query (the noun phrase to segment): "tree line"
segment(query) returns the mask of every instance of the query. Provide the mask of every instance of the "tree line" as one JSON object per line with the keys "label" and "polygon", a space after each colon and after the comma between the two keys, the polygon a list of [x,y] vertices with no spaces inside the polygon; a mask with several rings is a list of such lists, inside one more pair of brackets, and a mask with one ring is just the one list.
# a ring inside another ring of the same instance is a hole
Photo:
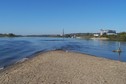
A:
{"label": "tree line", "polygon": [[[126,41],[126,32],[120,32],[122,33],[118,33],[115,35],[103,35],[100,37],[106,37],[110,39],[108,40],[121,41]],[[93,33],[73,33],[69,34],[65,34],[64,37],[69,38],[73,36],[80,37],[82,37],[87,38],[85,37],[89,38],[93,37]],[[63,37],[59,35],[29,35],[25,37],[39,37],[37,36],[46,37]],[[7,33],[9,34],[0,34],[0,37],[23,37],[20,35],[16,35],[12,33]]]}
{"label": "tree line", "polygon": [[9,34],[0,34],[0,37],[15,37],[18,36],[12,33],[7,33]]}
{"label": "tree line", "polygon": [[120,32],[122,33],[117,33],[117,35],[104,35],[101,37],[105,37],[109,38],[109,40],[122,41],[126,41],[126,32]]}

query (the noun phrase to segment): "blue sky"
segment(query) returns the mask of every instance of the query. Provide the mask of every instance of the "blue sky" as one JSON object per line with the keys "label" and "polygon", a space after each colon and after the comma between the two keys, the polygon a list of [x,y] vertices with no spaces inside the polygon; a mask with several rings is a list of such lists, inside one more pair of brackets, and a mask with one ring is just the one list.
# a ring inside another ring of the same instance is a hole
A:
{"label": "blue sky", "polygon": [[25,35],[26,34],[61,34],[64,27],[65,33],[72,33],[76,32],[80,33],[87,32],[99,32],[100,29],[113,29],[117,31],[118,32],[126,31],[126,0],[0,0],[0,33],[12,33]]}

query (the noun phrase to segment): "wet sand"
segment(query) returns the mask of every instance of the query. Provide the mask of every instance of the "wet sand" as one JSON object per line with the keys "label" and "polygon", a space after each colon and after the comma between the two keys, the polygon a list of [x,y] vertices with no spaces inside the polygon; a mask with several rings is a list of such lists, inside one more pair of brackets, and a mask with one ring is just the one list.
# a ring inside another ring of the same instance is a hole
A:
{"label": "wet sand", "polygon": [[117,61],[100,58],[83,54],[75,53],[71,52],[59,51],[52,51],[48,52],[41,54],[21,63],[16,64],[2,71],[0,71],[0,84],[126,84],[126,63]]}

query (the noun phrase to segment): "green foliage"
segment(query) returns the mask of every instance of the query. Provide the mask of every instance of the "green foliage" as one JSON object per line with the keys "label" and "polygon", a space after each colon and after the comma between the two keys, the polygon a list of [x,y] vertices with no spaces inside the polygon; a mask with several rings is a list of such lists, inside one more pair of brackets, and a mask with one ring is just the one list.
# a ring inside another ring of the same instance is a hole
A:
{"label": "green foliage", "polygon": [[121,32],[123,33],[119,33],[118,36],[118,40],[125,41],[126,41],[126,32]]}
{"label": "green foliage", "polygon": [[0,34],[0,37],[16,37],[16,35],[12,33],[8,33],[10,34]]}
{"label": "green foliage", "polygon": [[101,37],[106,37],[110,39],[111,40],[122,41],[126,41],[126,32],[120,32],[122,33],[118,33],[117,35],[104,35]]}
{"label": "green foliage", "polygon": [[8,37],[14,37],[16,35],[12,33],[10,33],[9,32]]}

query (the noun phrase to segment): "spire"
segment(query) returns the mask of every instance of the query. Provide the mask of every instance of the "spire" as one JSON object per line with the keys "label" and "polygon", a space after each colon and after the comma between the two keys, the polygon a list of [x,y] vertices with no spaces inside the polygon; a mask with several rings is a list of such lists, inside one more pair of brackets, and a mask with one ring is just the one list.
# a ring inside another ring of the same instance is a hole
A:
{"label": "spire", "polygon": [[64,30],[63,28],[62,36],[64,37]]}

